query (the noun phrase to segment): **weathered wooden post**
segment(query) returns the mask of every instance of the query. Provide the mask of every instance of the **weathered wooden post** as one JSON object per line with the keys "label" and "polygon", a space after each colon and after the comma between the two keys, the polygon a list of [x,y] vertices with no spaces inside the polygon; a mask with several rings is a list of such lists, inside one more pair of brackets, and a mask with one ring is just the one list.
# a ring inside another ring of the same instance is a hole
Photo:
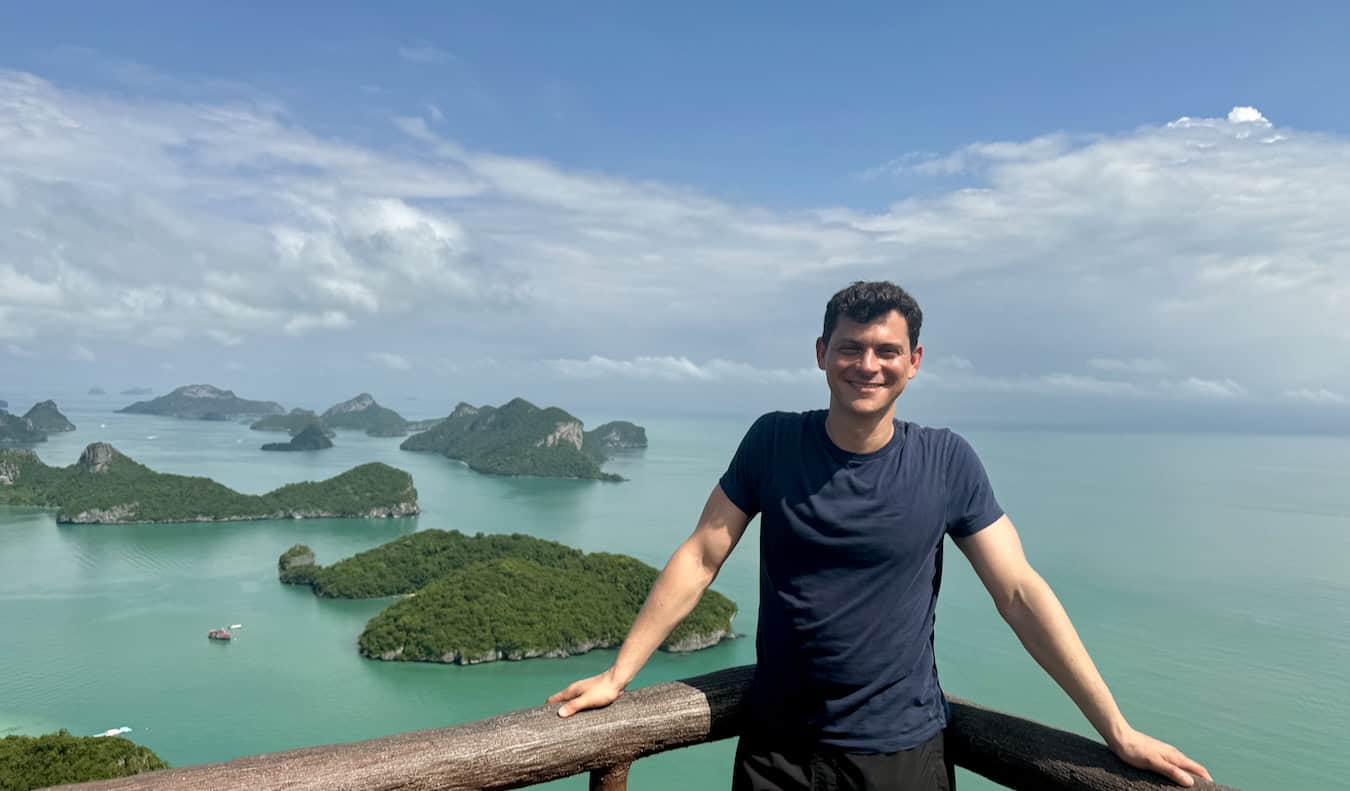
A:
{"label": "weathered wooden post", "polygon": [[589,791],[627,791],[627,780],[631,763],[622,763],[603,769],[598,769],[591,772],[589,778]]}

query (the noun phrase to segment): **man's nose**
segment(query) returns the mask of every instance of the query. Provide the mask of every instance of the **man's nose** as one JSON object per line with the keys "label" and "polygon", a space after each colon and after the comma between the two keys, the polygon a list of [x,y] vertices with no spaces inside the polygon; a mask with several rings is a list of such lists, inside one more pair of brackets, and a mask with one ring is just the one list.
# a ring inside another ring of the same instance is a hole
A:
{"label": "man's nose", "polygon": [[860,367],[868,371],[878,370],[879,366],[879,358],[872,349],[864,349],[860,357]]}

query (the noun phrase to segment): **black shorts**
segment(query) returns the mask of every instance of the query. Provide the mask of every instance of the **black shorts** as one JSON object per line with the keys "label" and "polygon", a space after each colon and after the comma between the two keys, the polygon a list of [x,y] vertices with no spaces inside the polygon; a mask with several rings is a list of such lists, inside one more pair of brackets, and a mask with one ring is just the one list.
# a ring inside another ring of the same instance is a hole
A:
{"label": "black shorts", "polygon": [[851,753],[824,745],[786,745],[763,737],[743,736],[737,746],[732,785],[734,791],[955,791],[954,767],[945,757],[943,731],[928,741],[908,750],[883,754]]}

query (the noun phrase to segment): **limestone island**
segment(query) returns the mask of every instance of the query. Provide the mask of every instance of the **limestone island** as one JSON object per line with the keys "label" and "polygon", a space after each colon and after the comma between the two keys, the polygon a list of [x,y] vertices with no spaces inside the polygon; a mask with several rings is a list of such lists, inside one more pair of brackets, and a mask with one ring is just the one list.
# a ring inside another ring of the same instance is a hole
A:
{"label": "limestone island", "polygon": [[378,404],[369,393],[362,393],[353,398],[332,406],[321,415],[321,420],[326,427],[333,429],[364,431],[367,435],[375,437],[392,437],[403,436],[408,433],[408,422],[396,412]]}
{"label": "limestone island", "polygon": [[20,791],[81,782],[126,777],[148,771],[168,768],[168,764],[151,750],[119,735],[106,735],[79,737],[63,730],[40,736],[9,735],[0,740],[0,789]]}
{"label": "limestone island", "polygon": [[[607,553],[585,553],[558,543],[519,534],[467,536],[456,531],[428,530],[409,535],[326,567],[316,565],[313,551],[298,544],[279,557],[279,576],[282,583],[309,585],[320,597],[341,598],[406,597],[370,619],[358,641],[360,653],[370,659],[468,664],[539,657],[563,657],[620,645],[659,571],[633,557]],[[731,624],[737,610],[733,601],[710,589],[691,613],[660,647],[670,652],[685,652],[710,647],[734,635]]]}
{"label": "limestone island", "polygon": [[8,409],[8,403],[5,399],[0,399],[0,410],[4,410]]}
{"label": "limestone island", "polygon": [[595,429],[584,433],[583,447],[599,449],[603,451],[638,449],[644,449],[649,447],[644,427],[625,421],[613,421],[601,425]]}
{"label": "limestone island", "polygon": [[327,449],[333,447],[333,443],[318,423],[311,423],[291,438],[289,442],[266,443],[261,446],[262,451],[313,451]]}
{"label": "limestone island", "polygon": [[[400,445],[403,450],[436,452],[463,462],[473,470],[490,474],[517,475],[621,481],[621,476],[603,472],[600,467],[607,457],[606,443],[601,430],[619,424],[606,424],[590,434],[584,432],[582,421],[558,407],[540,408],[521,398],[517,398],[500,407],[477,407],[461,402],[446,419],[427,431],[411,436]],[[630,438],[640,434],[645,445],[645,430],[627,423],[637,432],[623,435]]]}
{"label": "limestone island", "polygon": [[409,473],[380,463],[366,463],[324,481],[289,484],[262,495],[245,495],[207,478],[158,473],[123,455],[107,443],[89,444],[75,464],[64,468],[46,466],[32,450],[0,450],[0,505],[38,506],[57,509],[57,523],[88,524],[239,521],[296,518],[376,518],[410,516],[419,513],[416,488]]}
{"label": "limestone island", "polygon": [[188,385],[176,389],[166,395],[146,401],[140,401],[118,410],[119,413],[156,415],[199,420],[231,420],[246,416],[259,416],[284,413],[284,408],[279,403],[268,401],[257,401],[239,398],[233,392],[208,385]]}
{"label": "limestone island", "polygon": [[333,430],[323,425],[321,417],[311,410],[296,408],[287,413],[267,416],[249,425],[251,430],[269,432],[287,432],[293,436],[298,434],[311,425],[317,425],[326,437],[332,438],[336,434]]}
{"label": "limestone island", "polygon": [[102,388],[98,387],[91,387],[88,391],[88,395],[93,396],[101,396],[106,395],[106,391]]}
{"label": "limestone island", "polygon": [[36,404],[24,415],[24,419],[30,421],[35,429],[49,434],[72,431],[76,430],[76,426],[69,421],[59,410],[54,400],[46,400]]}
{"label": "limestone island", "polygon": [[0,447],[7,447],[37,444],[47,440],[46,433],[36,428],[30,419],[14,415],[0,408]]}
{"label": "limestone island", "polygon": [[134,396],[153,395],[153,389],[146,387],[132,387],[120,391],[120,394],[126,396]]}

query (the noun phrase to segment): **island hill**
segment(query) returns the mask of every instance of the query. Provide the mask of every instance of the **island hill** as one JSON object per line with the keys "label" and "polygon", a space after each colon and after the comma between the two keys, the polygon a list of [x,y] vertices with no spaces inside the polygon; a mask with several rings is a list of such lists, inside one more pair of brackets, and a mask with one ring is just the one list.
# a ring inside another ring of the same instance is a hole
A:
{"label": "island hill", "polygon": [[72,431],[76,428],[59,410],[55,402],[48,400],[37,403],[22,417],[16,416],[0,408],[0,447],[36,444],[47,441],[47,434]]}
{"label": "island hill", "polygon": [[202,384],[179,387],[168,394],[146,401],[139,401],[116,411],[120,413],[156,415],[198,420],[233,420],[241,417],[271,415],[284,413],[284,408],[280,404],[270,401],[257,401],[239,398],[232,391]]}
{"label": "island hill", "polygon": [[382,406],[368,393],[363,393],[351,399],[332,406],[321,415],[309,410],[296,408],[285,414],[270,415],[253,423],[249,428],[260,431],[287,432],[295,436],[314,424],[328,437],[335,437],[335,430],[350,430],[361,431],[372,437],[393,437],[404,436],[411,430],[421,430],[441,421],[408,421],[395,411]]}
{"label": "island hill", "polygon": [[321,450],[333,447],[333,443],[319,423],[313,422],[294,435],[288,442],[267,443],[261,446],[262,451],[310,451]]}
{"label": "island hill", "polygon": [[0,505],[40,506],[56,509],[58,523],[132,523],[265,520],[289,518],[341,517],[370,518],[409,516],[419,513],[416,489],[409,473],[380,463],[367,463],[324,481],[292,483],[262,495],[244,495],[207,478],[158,473],[128,458],[106,443],[89,444],[75,464],[65,468],[48,467],[30,450],[0,450]]}
{"label": "island hill", "polygon": [[[326,567],[315,565],[315,554],[305,545],[294,546],[279,558],[279,579],[286,584],[309,585],[317,596],[335,598],[407,597],[371,618],[358,640],[360,654],[371,659],[471,664],[496,660],[567,656],[621,644],[659,571],[634,558],[610,553],[587,553],[553,542],[519,534],[466,536],[456,531],[427,530],[410,535]],[[691,651],[709,647],[733,635],[731,624],[737,609],[727,597],[710,590],[660,647],[671,652]]]}
{"label": "island hill", "polygon": [[479,472],[506,475],[522,475],[620,481],[622,477],[600,470],[609,452],[616,449],[646,447],[646,434],[641,427],[625,422],[607,423],[590,432],[584,431],[582,421],[558,407],[540,408],[520,397],[499,407],[459,404],[447,418],[428,430],[410,437],[399,446],[404,450],[435,452],[460,461]]}

